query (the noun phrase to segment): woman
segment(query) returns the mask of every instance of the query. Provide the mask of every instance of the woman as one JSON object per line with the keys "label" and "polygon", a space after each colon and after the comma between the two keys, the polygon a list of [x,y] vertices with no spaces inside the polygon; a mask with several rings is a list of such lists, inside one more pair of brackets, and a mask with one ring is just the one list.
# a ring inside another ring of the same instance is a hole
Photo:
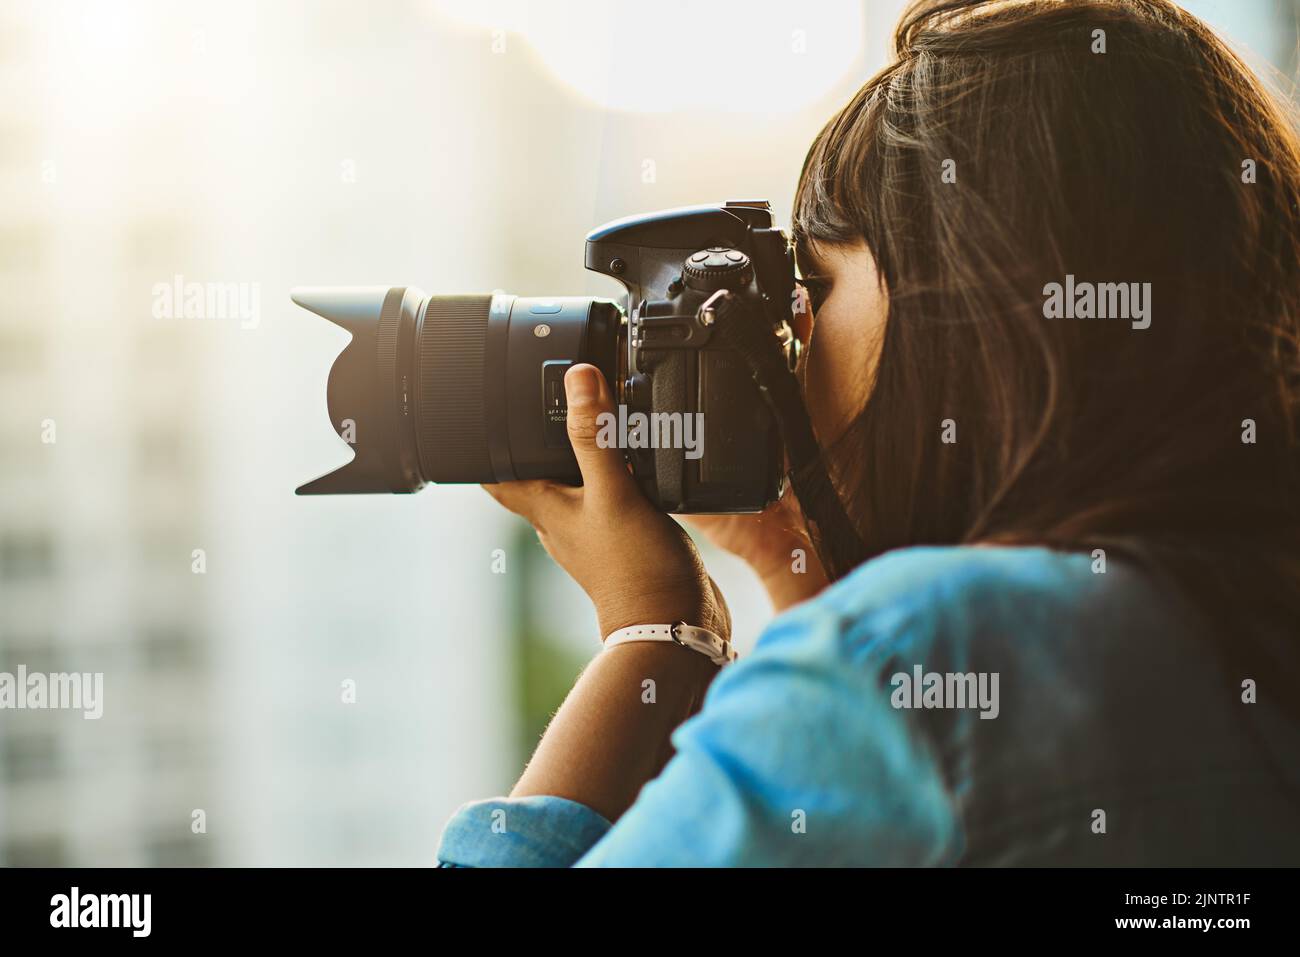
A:
{"label": "woman", "polygon": [[[780,612],[747,658],[719,670],[710,657],[670,642],[621,642],[597,655],[557,714],[510,797],[465,806],[446,828],[438,858],[444,865],[1145,864],[1300,864],[1300,721],[1295,649],[1300,606],[1300,150],[1291,128],[1241,63],[1198,21],[1165,0],[914,4],[896,34],[898,61],[872,79],[817,137],[805,164],[793,212],[797,257],[814,309],[803,379],[806,406],[852,528],[837,531],[858,547],[862,564],[830,585],[816,568],[799,575],[791,552],[807,546],[782,508],[762,516],[703,519],[702,531],[752,563]],[[597,448],[595,416],[613,407],[610,388],[590,365],[568,373],[569,426],[585,487],[516,482],[490,491],[535,526],[548,551],[592,597],[604,636],[637,625],[682,622],[728,637],[728,612],[686,533],[642,500],[616,449]]]}

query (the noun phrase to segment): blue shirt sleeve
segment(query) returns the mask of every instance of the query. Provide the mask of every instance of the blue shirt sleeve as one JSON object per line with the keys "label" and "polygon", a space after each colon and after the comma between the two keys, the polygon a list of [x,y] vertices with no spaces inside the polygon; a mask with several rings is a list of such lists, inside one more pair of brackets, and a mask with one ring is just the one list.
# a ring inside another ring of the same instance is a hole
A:
{"label": "blue shirt sleeve", "polygon": [[724,670],[710,688],[701,712],[678,728],[671,739],[677,753],[614,826],[586,806],[558,798],[500,799],[465,806],[447,826],[438,855],[439,862],[464,866],[717,866],[942,864],[952,862],[959,853],[958,821],[931,745],[889,703],[889,690],[859,657],[870,647],[852,641],[836,609],[812,602],[776,620],[746,659]]}
{"label": "blue shirt sleeve", "polygon": [[500,798],[475,802],[461,806],[444,830],[436,857],[442,867],[567,867],[572,865],[611,828],[610,822],[597,812],[579,803],[553,796],[533,796],[524,798]]}

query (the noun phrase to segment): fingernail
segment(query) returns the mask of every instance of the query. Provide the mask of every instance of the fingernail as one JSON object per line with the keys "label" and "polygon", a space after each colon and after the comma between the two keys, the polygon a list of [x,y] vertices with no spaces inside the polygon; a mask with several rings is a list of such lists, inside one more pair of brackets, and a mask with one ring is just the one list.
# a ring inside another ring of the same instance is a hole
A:
{"label": "fingernail", "polygon": [[570,403],[576,402],[589,401],[599,397],[599,372],[591,366],[578,366],[570,369],[565,376],[566,395]]}

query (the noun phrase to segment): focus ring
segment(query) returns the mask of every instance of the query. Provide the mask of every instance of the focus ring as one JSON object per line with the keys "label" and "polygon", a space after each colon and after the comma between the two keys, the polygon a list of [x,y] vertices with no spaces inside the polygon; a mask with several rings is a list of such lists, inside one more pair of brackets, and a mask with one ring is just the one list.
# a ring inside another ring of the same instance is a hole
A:
{"label": "focus ring", "polygon": [[481,483],[494,481],[486,433],[484,373],[487,322],[492,296],[430,296],[417,331],[418,346],[417,439],[422,476],[428,481],[450,483]]}

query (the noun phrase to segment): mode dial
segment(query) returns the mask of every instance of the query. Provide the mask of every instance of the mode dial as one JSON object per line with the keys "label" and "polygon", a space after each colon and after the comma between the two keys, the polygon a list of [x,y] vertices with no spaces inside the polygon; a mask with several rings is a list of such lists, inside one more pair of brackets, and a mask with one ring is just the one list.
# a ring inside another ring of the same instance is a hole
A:
{"label": "mode dial", "polygon": [[686,284],[695,290],[708,292],[723,289],[739,289],[748,285],[752,277],[752,269],[749,257],[741,251],[729,247],[715,246],[697,252],[688,257],[684,264],[683,273]]}

